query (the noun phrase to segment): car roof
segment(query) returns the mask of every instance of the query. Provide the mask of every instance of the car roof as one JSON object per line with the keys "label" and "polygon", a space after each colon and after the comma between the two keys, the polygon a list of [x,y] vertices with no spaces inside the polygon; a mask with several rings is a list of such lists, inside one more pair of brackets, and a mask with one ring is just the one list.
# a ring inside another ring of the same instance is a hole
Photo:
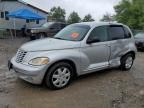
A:
{"label": "car roof", "polygon": [[81,24],[90,26],[92,28],[93,27],[105,25],[124,25],[120,23],[110,22],[97,22],[93,21],[95,22],[86,22],[76,23],[74,24],[79,24],[77,25]]}

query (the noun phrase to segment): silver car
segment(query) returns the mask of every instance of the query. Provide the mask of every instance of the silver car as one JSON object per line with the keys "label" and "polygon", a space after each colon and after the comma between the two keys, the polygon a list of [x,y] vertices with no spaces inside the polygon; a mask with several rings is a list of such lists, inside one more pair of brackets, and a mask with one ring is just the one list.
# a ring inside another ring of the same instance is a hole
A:
{"label": "silver car", "polygon": [[85,74],[94,72],[108,68],[116,67],[120,67],[120,69],[125,70],[129,70],[132,66],[137,52],[134,39],[132,34],[129,28],[123,24],[115,23],[107,23],[103,22],[99,23],[93,22],[87,22],[83,23],[79,23],[70,25],[66,27],[58,33],[52,38],[48,38],[29,42],[21,46],[17,52],[17,54],[13,57],[9,63],[9,68],[13,68],[17,74],[19,78],[20,78],[34,84],[40,84],[44,82],[49,88],[56,89],[60,89],[66,87],[71,81],[74,77]]}

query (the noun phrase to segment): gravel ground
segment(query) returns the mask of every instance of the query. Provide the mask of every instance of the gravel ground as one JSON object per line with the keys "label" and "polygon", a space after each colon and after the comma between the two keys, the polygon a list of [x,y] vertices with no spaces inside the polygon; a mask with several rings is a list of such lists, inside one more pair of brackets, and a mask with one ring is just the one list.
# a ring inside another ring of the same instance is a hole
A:
{"label": "gravel ground", "polygon": [[17,78],[14,71],[9,72],[7,68],[7,60],[11,58],[15,53],[19,46],[23,43],[28,41],[28,39],[24,38],[18,38],[14,39],[0,39],[0,108],[144,108],[144,52],[138,52],[134,65],[130,71],[123,72],[118,69],[110,69],[83,76],[80,77],[73,81],[71,85],[64,89],[55,91],[50,90],[44,86],[39,85],[33,85],[21,80]]}

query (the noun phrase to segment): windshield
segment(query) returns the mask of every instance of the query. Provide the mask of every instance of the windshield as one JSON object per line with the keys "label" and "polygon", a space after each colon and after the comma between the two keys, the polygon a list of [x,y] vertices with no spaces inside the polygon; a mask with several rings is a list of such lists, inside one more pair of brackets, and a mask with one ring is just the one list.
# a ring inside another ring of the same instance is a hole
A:
{"label": "windshield", "polygon": [[136,38],[144,38],[144,33],[138,33],[140,34],[136,34],[135,37]]}
{"label": "windshield", "polygon": [[80,25],[76,24],[78,25],[72,25],[68,26],[55,35],[54,38],[59,39],[73,41],[79,41],[83,39],[87,33],[89,31],[90,27],[86,25],[84,25],[78,24]]}
{"label": "windshield", "polygon": [[43,27],[47,28],[53,24],[53,22],[50,22],[42,24],[42,28]]}

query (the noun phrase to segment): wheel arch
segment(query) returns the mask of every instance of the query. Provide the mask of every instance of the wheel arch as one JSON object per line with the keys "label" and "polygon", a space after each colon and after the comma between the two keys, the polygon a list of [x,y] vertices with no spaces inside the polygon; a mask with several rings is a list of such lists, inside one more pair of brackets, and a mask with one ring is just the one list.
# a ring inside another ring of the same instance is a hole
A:
{"label": "wheel arch", "polygon": [[74,74],[73,72],[75,78],[76,77],[78,76],[76,64],[71,60],[65,59],[61,59],[63,60],[59,60],[51,64],[46,71],[46,73],[45,74],[42,82],[44,82],[45,79],[47,74],[52,67],[56,64],[62,62],[64,62],[70,64],[74,70]]}
{"label": "wheel arch", "polygon": [[128,52],[121,57],[121,59],[125,56],[129,54],[132,54],[135,60],[136,54],[136,52],[134,51],[130,51]]}

